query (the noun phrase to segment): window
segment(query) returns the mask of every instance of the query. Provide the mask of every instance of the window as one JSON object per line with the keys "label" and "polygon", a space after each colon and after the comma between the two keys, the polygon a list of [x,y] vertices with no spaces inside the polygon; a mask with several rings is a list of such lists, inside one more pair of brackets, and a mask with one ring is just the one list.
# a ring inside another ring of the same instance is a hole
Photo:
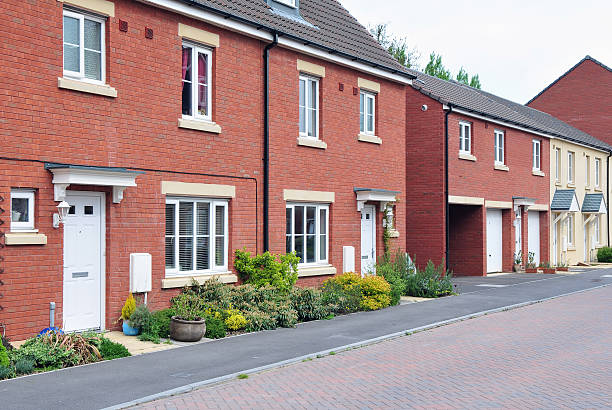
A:
{"label": "window", "polygon": [[291,7],[296,7],[296,0],[275,0],[278,2],[287,5]]}
{"label": "window", "polygon": [[460,152],[467,153],[471,153],[471,123],[465,122],[459,122],[460,130]]}
{"label": "window", "polygon": [[499,130],[495,130],[494,135],[495,140],[494,144],[495,156],[495,163],[498,164],[504,164],[504,132]]}
{"label": "window", "polygon": [[572,152],[568,152],[568,183],[573,183],[574,181],[574,153]]}
{"label": "window", "polygon": [[597,215],[594,220],[594,226],[595,244],[598,245],[600,244],[600,217],[601,216]]}
{"label": "window", "polygon": [[182,113],[184,117],[212,121],[212,83],[211,79],[212,73],[212,52],[210,49],[196,46],[188,43],[184,43],[182,49]]}
{"label": "window", "polygon": [[600,173],[601,161],[599,158],[595,158],[595,187],[600,187]]}
{"label": "window", "polygon": [[34,230],[34,190],[11,190],[11,231],[23,231]]}
{"label": "window", "polygon": [[88,81],[101,82],[105,82],[105,55],[104,32],[105,20],[100,18],[67,10],[63,10],[63,66],[65,76]]}
{"label": "window", "polygon": [[568,246],[573,246],[574,242],[574,217],[573,213],[569,213],[566,224],[567,224],[567,238]]}
{"label": "window", "polygon": [[585,183],[586,187],[589,187],[590,185],[590,156],[586,156],[585,159]]}
{"label": "window", "polygon": [[288,204],[286,207],[286,253],[295,251],[300,260],[300,264],[326,264],[328,260],[328,215],[329,209],[327,205],[307,204]]}
{"label": "window", "polygon": [[361,90],[360,95],[360,132],[364,134],[375,135],[375,95]]}
{"label": "window", "polygon": [[228,227],[228,218],[227,201],[206,199],[168,198],[166,202],[166,219],[165,252],[166,273],[172,275],[227,271]]}
{"label": "window", "polygon": [[315,78],[306,76],[300,75],[299,80],[299,132],[300,136],[318,138],[318,120],[319,112],[318,108],[319,102],[319,80]]}
{"label": "window", "polygon": [[532,141],[533,147],[533,170],[537,170],[537,171],[541,170],[541,144],[540,140],[534,140]]}
{"label": "window", "polygon": [[556,148],[555,151],[555,178],[557,182],[560,182],[560,168],[561,156],[561,152],[560,148]]}

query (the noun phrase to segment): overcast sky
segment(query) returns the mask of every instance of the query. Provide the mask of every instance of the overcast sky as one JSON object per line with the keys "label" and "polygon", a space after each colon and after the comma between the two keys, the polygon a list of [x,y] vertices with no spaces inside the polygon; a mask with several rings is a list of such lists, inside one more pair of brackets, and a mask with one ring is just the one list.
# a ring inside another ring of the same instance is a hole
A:
{"label": "overcast sky", "polygon": [[488,0],[420,1],[398,0],[339,0],[365,26],[388,22],[388,32],[407,39],[410,48],[415,47],[421,52],[420,65],[422,70],[427,63],[430,52],[435,51],[443,56],[443,62],[453,75],[463,66],[470,74],[479,74],[483,89],[516,102],[525,103],[588,54],[607,65],[612,67],[612,0],[514,0],[510,1]]}

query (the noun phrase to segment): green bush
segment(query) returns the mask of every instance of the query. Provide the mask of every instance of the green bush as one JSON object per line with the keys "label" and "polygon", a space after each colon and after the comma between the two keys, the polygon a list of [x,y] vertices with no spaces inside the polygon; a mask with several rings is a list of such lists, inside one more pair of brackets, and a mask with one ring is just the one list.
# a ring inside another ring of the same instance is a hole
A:
{"label": "green bush", "polygon": [[26,358],[21,358],[15,362],[15,370],[18,375],[25,375],[30,374],[34,371],[35,363],[34,361]]}
{"label": "green bush", "polygon": [[171,317],[175,315],[174,309],[169,308],[167,309],[160,310],[152,313],[152,320],[154,325],[157,329],[157,335],[162,338],[169,338],[169,328],[171,320]]}
{"label": "green bush", "polygon": [[80,358],[74,350],[66,349],[62,346],[56,346],[45,343],[41,337],[37,337],[28,340],[18,349],[11,351],[12,361],[16,362],[22,359],[27,359],[34,362],[36,368],[50,370],[73,366],[79,363]]}
{"label": "green bush", "polygon": [[13,377],[15,376],[15,372],[13,368],[11,367],[0,366],[0,380],[8,379]]}
{"label": "green bush", "polygon": [[172,298],[172,308],[175,312],[175,316],[180,319],[190,321],[201,320],[204,316],[203,312],[206,308],[206,304],[204,300],[196,294],[190,292],[188,293],[182,293]]}
{"label": "green bush", "polygon": [[206,331],[205,336],[206,338],[215,339],[224,338],[226,335],[226,328],[223,320],[209,315],[206,319]]}
{"label": "green bush", "polygon": [[235,255],[234,267],[244,281],[259,287],[269,285],[287,293],[296,282],[298,277],[297,268],[299,259],[294,252],[283,255],[276,255],[266,251],[264,254],[253,256],[248,252],[237,249]]}
{"label": "green bush", "polygon": [[5,345],[0,344],[0,366],[8,367],[10,366],[10,362],[7,350],[4,346]]}
{"label": "green bush", "polygon": [[436,267],[430,259],[424,270],[417,269],[415,273],[408,276],[406,282],[406,289],[405,294],[409,296],[433,298],[453,294],[453,285],[451,280],[452,276],[451,272],[445,270],[443,263]]}
{"label": "green bush", "polygon": [[151,314],[147,306],[143,304],[137,306],[133,312],[132,312],[128,321],[129,326],[139,329],[142,333],[146,329],[150,327],[151,318]]}
{"label": "green bush", "polygon": [[598,262],[607,263],[608,263],[612,262],[612,248],[608,247],[601,247],[603,248],[599,248],[597,254],[597,258]]}
{"label": "green bush", "polygon": [[361,277],[353,273],[345,273],[326,280],[321,287],[322,291],[322,303],[330,308],[331,313],[340,314],[350,313],[359,311],[361,306],[361,292],[360,285]]}
{"label": "green bush", "polygon": [[106,338],[102,338],[99,349],[102,356],[104,360],[110,360],[118,358],[129,357],[131,355],[125,346],[119,343],[116,343]]}
{"label": "green bush", "polygon": [[330,309],[323,302],[322,292],[320,290],[312,288],[304,288],[294,287],[289,294],[292,306],[297,312],[299,321],[306,321],[323,319],[330,314]]}
{"label": "green bush", "polygon": [[393,255],[386,253],[376,267],[376,274],[383,277],[391,286],[391,305],[393,306],[398,304],[402,295],[406,292],[407,282],[407,277],[414,272],[414,268],[412,264],[405,253],[398,249]]}
{"label": "green bush", "polygon": [[258,310],[252,310],[244,313],[248,323],[246,329],[247,331],[251,332],[265,330],[269,330],[276,329],[277,325],[276,318],[269,314],[265,312]]}
{"label": "green bush", "polygon": [[360,285],[362,297],[360,305],[363,310],[377,310],[388,307],[391,302],[391,287],[387,281],[381,276],[367,275],[362,278]]}
{"label": "green bush", "polygon": [[285,302],[278,306],[276,310],[276,314],[275,318],[278,326],[286,328],[293,327],[297,324],[298,320],[298,315],[297,311],[293,308],[289,302]]}

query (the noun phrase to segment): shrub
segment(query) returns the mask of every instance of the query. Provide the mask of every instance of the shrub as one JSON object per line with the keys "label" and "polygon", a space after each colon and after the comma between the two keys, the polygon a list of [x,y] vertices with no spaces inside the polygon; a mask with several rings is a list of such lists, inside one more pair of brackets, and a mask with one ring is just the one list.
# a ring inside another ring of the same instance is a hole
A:
{"label": "shrub", "polygon": [[381,276],[368,275],[361,279],[361,285],[360,283],[362,297],[361,302],[361,307],[365,310],[376,310],[388,307],[391,302],[391,287],[387,281]]}
{"label": "shrub", "polygon": [[0,366],[0,380],[8,379],[14,377],[15,375],[14,369],[11,367]]}
{"label": "shrub", "polygon": [[133,312],[135,311],[136,307],[136,302],[131,292],[129,295],[122,309],[121,314],[121,319],[125,320],[129,320]]}
{"label": "shrub", "polygon": [[51,345],[43,342],[42,337],[38,337],[27,340],[19,349],[16,349],[11,352],[13,361],[16,362],[22,359],[27,359],[34,362],[36,368],[45,369],[55,369],[77,365],[79,360],[75,351],[67,349],[63,346]]}
{"label": "shrub", "polygon": [[119,343],[116,343],[106,338],[102,338],[99,349],[102,356],[104,360],[109,360],[131,356],[129,352],[126,347]]}
{"label": "shrub", "polygon": [[294,287],[289,294],[292,306],[296,311],[298,315],[298,319],[301,321],[317,320],[322,319],[329,315],[330,311],[328,307],[323,302],[322,292],[320,290],[312,288],[304,288]]}
{"label": "shrub", "polygon": [[442,262],[437,268],[430,259],[424,271],[419,269],[413,274],[408,275],[405,294],[409,296],[424,297],[432,298],[442,296],[449,295],[453,293],[452,275],[450,271],[446,271]]}
{"label": "shrub", "polygon": [[169,338],[169,329],[171,318],[175,313],[173,309],[169,308],[154,312],[152,315],[153,327],[157,328],[157,335],[162,338]]}
{"label": "shrub", "polygon": [[3,346],[5,345],[0,344],[0,366],[9,367],[10,365],[10,361],[8,356],[7,349]]}
{"label": "shrub", "polygon": [[285,292],[289,291],[298,279],[297,269],[299,259],[294,252],[283,255],[276,255],[266,251],[264,254],[253,256],[248,252],[237,249],[235,252],[235,259],[234,266],[244,281],[252,284],[258,287],[269,285]]}
{"label": "shrub", "polygon": [[172,298],[172,308],[175,312],[175,316],[180,319],[190,321],[201,320],[204,315],[203,313],[206,307],[204,300],[196,294],[190,293],[182,293]]}
{"label": "shrub", "polygon": [[151,324],[152,319],[151,314],[146,305],[142,304],[137,306],[130,316],[128,322],[129,326],[139,329],[142,332],[149,329]]}
{"label": "shrub", "polygon": [[599,248],[597,254],[597,258],[598,262],[600,262],[607,263],[612,262],[612,248],[608,247],[601,247],[603,248]]}
{"label": "shrub", "polygon": [[226,335],[226,330],[225,325],[222,319],[211,316],[206,318],[206,331],[205,336],[206,338],[215,339],[224,338]]}
{"label": "shrub", "polygon": [[406,292],[408,276],[415,273],[415,267],[408,255],[399,249],[398,248],[394,254],[385,254],[376,267],[376,274],[383,277],[391,286],[391,305],[396,305],[399,303],[401,296]]}
{"label": "shrub", "polygon": [[326,280],[321,287],[322,291],[322,303],[327,306],[331,312],[340,314],[356,312],[359,311],[361,303],[361,292],[360,285],[361,277],[353,273],[346,273]]}
{"label": "shrub", "polygon": [[7,351],[13,350],[13,346],[10,343],[9,339],[3,336],[1,336],[1,344],[5,347]]}
{"label": "shrub", "polygon": [[276,310],[276,316],[275,318],[278,326],[286,328],[293,327],[297,324],[298,320],[298,315],[296,310],[291,306],[289,302],[280,304]]}
{"label": "shrub", "polygon": [[35,363],[33,360],[26,358],[21,358],[15,362],[15,368],[16,374],[21,375],[25,375],[30,374],[34,371]]}
{"label": "shrub", "polygon": [[247,326],[247,321],[245,317],[236,309],[230,309],[225,312],[227,317],[224,320],[226,328],[234,331],[243,329]]}
{"label": "shrub", "polygon": [[258,310],[253,310],[245,312],[245,317],[248,323],[246,329],[248,331],[254,331],[269,330],[276,329],[277,325],[276,318],[269,314],[265,312]]}

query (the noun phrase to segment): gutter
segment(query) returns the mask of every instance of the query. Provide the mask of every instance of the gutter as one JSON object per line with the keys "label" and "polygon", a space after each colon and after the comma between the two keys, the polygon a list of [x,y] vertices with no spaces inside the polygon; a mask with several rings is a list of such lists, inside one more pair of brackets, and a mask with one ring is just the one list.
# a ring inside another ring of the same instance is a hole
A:
{"label": "gutter", "polygon": [[448,110],[445,110],[445,132],[445,156],[444,161],[445,183],[444,192],[445,190],[445,268],[448,272],[449,266],[449,249],[450,241],[449,230],[450,224],[449,211],[450,207],[449,202],[449,186],[448,188],[449,180],[449,165],[448,161],[449,157],[449,147],[448,124],[448,118],[453,108],[451,104],[447,104]]}
{"label": "gutter", "polygon": [[268,44],[265,48],[263,57],[264,59],[264,130],[263,153],[263,225],[263,252],[269,251],[269,119],[270,115],[269,98],[269,62],[270,50],[278,45],[279,36],[277,32],[273,32],[273,42]]}

